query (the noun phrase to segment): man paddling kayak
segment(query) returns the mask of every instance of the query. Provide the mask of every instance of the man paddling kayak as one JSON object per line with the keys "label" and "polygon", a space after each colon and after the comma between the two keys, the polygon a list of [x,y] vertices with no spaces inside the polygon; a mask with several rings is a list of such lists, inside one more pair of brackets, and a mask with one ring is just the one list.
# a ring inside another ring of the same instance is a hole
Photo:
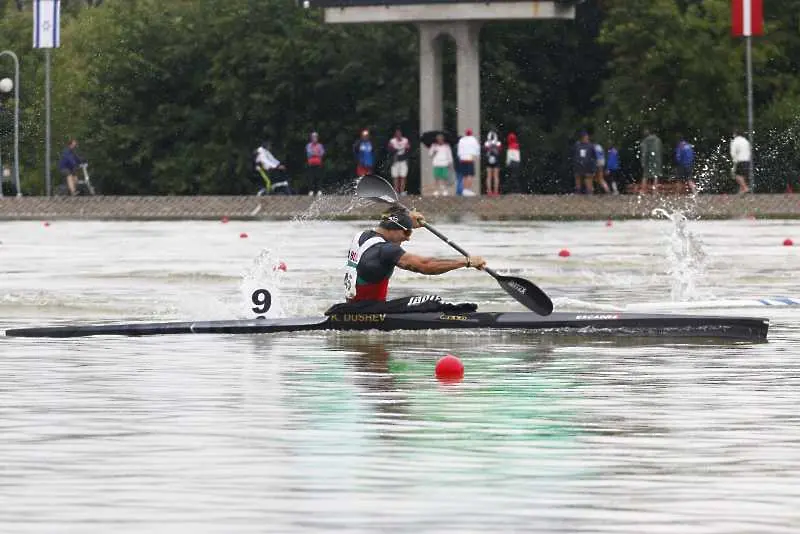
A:
{"label": "man paddling kayak", "polygon": [[375,301],[386,302],[389,280],[393,273],[395,267],[414,272],[430,275],[437,275],[461,268],[471,268],[482,269],[486,264],[484,259],[476,256],[467,258],[445,259],[419,256],[405,251],[400,244],[410,239],[413,229],[421,227],[425,217],[416,211],[408,212],[402,208],[392,208],[383,215],[376,229],[361,232],[354,237],[349,250],[344,282],[346,302]]}

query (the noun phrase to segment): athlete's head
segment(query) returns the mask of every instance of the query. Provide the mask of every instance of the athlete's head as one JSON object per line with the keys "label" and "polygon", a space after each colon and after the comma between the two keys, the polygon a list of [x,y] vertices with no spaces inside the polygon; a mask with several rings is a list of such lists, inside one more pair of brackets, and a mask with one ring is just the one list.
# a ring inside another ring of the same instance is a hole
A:
{"label": "athlete's head", "polygon": [[401,243],[410,239],[413,229],[413,221],[405,209],[392,207],[382,215],[379,225],[379,229],[382,229],[381,234],[389,241],[395,243]]}

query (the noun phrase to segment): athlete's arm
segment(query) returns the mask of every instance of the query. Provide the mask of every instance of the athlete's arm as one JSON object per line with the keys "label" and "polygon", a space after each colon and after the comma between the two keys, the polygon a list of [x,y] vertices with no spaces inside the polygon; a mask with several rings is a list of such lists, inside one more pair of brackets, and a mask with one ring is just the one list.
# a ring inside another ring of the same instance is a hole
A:
{"label": "athlete's arm", "polygon": [[433,275],[442,274],[457,269],[467,267],[472,267],[480,269],[485,265],[486,261],[479,257],[452,259],[435,258],[419,256],[405,252],[399,259],[396,264],[399,268],[410,271],[428,275]]}

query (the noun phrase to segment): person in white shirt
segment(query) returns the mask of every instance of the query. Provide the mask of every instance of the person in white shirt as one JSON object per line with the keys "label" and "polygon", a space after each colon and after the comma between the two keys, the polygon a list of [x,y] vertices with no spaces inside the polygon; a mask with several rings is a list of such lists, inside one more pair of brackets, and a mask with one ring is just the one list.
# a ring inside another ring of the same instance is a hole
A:
{"label": "person in white shirt", "polygon": [[748,193],[750,190],[747,184],[747,180],[750,174],[750,169],[752,157],[752,152],[750,142],[735,129],[733,139],[730,144],[730,152],[734,168],[733,171],[735,179],[739,186],[739,194]]}
{"label": "person in white shirt", "polygon": [[475,174],[475,163],[480,160],[481,146],[477,139],[474,137],[472,129],[467,128],[464,136],[458,141],[457,150],[460,166],[464,179],[464,185],[463,196],[476,196],[472,188]]}
{"label": "person in white shirt", "polygon": [[432,158],[433,176],[438,188],[434,193],[434,196],[447,196],[450,177],[450,168],[453,163],[453,157],[451,148],[449,144],[445,142],[444,135],[440,134],[436,136],[436,142],[432,144],[429,150],[429,154]]}
{"label": "person in white shirt", "polygon": [[394,137],[389,141],[388,145],[389,151],[392,157],[391,174],[393,181],[395,190],[402,196],[406,196],[406,182],[408,174],[408,159],[410,147],[409,140],[402,135],[400,128],[396,129]]}
{"label": "person in white shirt", "polygon": [[264,181],[265,186],[258,191],[257,195],[261,195],[268,194],[277,189],[285,186],[288,190],[288,181],[277,182],[273,184],[269,176],[269,171],[276,169],[284,170],[285,168],[281,163],[269,150],[270,146],[269,141],[265,141],[255,150],[254,159],[256,169]]}

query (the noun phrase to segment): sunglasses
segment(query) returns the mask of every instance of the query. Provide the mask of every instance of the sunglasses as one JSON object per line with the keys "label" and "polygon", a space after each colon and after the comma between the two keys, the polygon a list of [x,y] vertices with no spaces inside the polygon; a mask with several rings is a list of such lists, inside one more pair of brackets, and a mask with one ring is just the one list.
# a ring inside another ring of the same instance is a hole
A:
{"label": "sunglasses", "polygon": [[411,235],[411,233],[413,229],[407,227],[401,224],[396,216],[387,216],[389,217],[384,217],[384,220],[386,220],[390,221],[400,228],[397,228],[403,230],[404,232],[407,236]]}

